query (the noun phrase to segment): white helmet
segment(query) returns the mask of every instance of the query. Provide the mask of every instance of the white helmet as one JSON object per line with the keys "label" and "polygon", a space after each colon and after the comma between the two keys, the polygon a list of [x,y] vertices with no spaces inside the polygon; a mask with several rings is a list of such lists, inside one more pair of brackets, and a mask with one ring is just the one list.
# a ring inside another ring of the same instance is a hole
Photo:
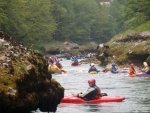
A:
{"label": "white helmet", "polygon": [[91,66],[94,66],[96,64],[92,63],[91,62]]}
{"label": "white helmet", "polygon": [[145,66],[148,66],[147,62],[143,62],[144,67]]}

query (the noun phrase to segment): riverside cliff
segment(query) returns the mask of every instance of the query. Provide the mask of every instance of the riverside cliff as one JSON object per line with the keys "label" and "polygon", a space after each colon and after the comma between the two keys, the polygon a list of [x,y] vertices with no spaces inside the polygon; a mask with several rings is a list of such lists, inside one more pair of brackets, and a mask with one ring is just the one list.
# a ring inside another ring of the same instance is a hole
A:
{"label": "riverside cliff", "polygon": [[7,33],[0,32],[0,113],[30,113],[30,112],[39,108],[42,112],[55,112],[59,103],[64,96],[64,89],[57,81],[53,79],[51,74],[49,73],[47,68],[48,64],[46,60],[41,54],[29,49],[22,44],[14,40],[14,38],[6,34]]}
{"label": "riverside cliff", "polygon": [[97,59],[99,59],[102,63],[102,65],[106,65],[110,63],[114,62],[120,65],[127,66],[128,66],[132,63],[133,63],[137,66],[141,66],[145,60],[150,66],[150,31],[146,31],[142,32],[136,32],[125,35],[119,35],[112,39],[112,40],[105,44],[99,44],[97,48]]}

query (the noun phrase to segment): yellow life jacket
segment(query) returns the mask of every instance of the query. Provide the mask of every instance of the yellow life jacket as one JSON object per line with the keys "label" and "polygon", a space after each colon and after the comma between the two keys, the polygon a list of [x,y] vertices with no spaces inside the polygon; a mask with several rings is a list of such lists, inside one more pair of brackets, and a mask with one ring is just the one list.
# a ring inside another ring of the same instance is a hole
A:
{"label": "yellow life jacket", "polygon": [[149,67],[147,66],[143,68],[142,71],[143,72],[145,72],[149,70]]}

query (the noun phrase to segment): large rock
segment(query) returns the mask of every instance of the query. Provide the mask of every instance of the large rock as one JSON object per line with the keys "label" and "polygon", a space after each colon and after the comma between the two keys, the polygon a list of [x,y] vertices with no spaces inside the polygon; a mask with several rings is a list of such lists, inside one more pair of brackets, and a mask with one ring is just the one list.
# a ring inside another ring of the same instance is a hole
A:
{"label": "large rock", "polygon": [[[145,60],[150,66],[150,31],[144,31],[146,32],[131,33],[124,36],[125,35],[121,35],[112,39],[112,40],[105,44],[106,45],[102,47],[99,45],[97,49],[97,58],[101,61],[105,63],[103,64],[108,64],[114,62],[119,64],[120,65],[125,65],[129,66],[130,63],[133,63],[137,65],[137,66],[141,66]],[[103,57],[105,59],[100,59]]]}
{"label": "large rock", "polygon": [[14,40],[13,38],[6,34],[2,32],[0,32],[0,113],[30,113],[30,111],[35,110],[39,108],[42,112],[55,112],[59,103],[64,96],[64,89],[58,82],[53,79],[47,68],[48,64],[46,60],[41,54],[34,52],[34,51],[27,48],[20,43]]}

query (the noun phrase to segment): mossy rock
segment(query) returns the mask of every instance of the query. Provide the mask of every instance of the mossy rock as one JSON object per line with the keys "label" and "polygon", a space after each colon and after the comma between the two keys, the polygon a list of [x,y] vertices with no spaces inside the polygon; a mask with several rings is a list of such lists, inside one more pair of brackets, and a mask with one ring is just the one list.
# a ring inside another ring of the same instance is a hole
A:
{"label": "mossy rock", "polygon": [[[143,35],[145,32],[143,34],[141,33],[135,33],[124,35],[125,36],[120,35],[117,37],[116,37],[106,44],[106,45],[110,47],[105,51],[109,56],[104,58],[106,58],[109,60],[106,60],[108,64],[109,63],[115,62],[118,63],[120,65],[127,65],[131,63],[135,63],[137,66],[141,66],[144,61],[147,61],[148,64],[150,64],[149,55],[150,57],[150,33],[145,33],[147,34]],[[97,56],[101,54],[100,51]]]}
{"label": "mossy rock", "polygon": [[6,45],[2,45],[3,47],[4,48],[0,50],[0,57],[6,56],[7,58],[2,60],[3,61],[0,68],[1,75],[0,76],[0,113],[29,113],[33,110],[35,110],[39,108],[42,112],[55,112],[59,103],[64,96],[64,88],[57,81],[52,79],[52,75],[48,72],[48,63],[44,56],[41,56],[43,55],[34,51],[35,50],[28,49],[20,43],[14,40],[8,35],[2,32],[0,32],[0,37],[4,40],[6,40],[7,44],[12,46],[11,51]]}

